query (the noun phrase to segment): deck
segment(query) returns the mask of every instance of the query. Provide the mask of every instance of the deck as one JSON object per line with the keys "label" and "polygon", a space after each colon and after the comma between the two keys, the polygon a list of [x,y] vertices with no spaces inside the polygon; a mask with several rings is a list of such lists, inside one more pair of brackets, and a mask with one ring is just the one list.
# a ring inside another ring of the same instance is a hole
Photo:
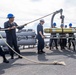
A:
{"label": "deck", "polygon": [[67,50],[69,49],[65,50],[54,50],[56,49],[50,50],[45,48],[44,51],[47,53],[40,55],[37,54],[37,50],[36,48],[33,48],[29,49],[21,50],[21,54],[30,59],[37,61],[45,62],[60,61],[64,61],[66,64],[66,66],[60,65],[42,65],[31,62],[24,59],[17,59],[17,57],[15,54],[15,58],[12,60],[11,60],[9,55],[6,55],[6,56],[10,63],[8,64],[2,63],[2,59],[0,56],[0,75],[76,75],[76,52],[73,52],[73,50]]}

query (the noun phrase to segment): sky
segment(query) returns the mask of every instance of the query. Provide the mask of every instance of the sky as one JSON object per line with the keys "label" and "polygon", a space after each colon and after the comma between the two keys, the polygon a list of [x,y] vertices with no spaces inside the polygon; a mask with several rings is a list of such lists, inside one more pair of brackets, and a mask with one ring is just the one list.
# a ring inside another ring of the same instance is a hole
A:
{"label": "sky", "polygon": [[[63,10],[63,14],[65,17],[64,25],[65,23],[65,25],[69,25],[69,23],[72,23],[75,28],[76,24],[76,0],[0,0],[0,26],[3,27],[4,27],[4,22],[8,20],[6,17],[8,16],[6,15],[10,13],[14,14],[15,18],[15,22],[19,25],[22,25],[29,22],[41,17],[56,11],[62,8]],[[52,15],[49,16],[43,19],[45,20],[44,28],[49,28],[51,25],[51,19]],[[28,24],[25,28],[29,29],[33,29],[36,30],[36,28],[39,22],[39,21],[40,20],[36,21],[30,24]],[[57,14],[55,17],[54,23],[55,22],[57,23],[57,27],[60,27],[60,14]]]}

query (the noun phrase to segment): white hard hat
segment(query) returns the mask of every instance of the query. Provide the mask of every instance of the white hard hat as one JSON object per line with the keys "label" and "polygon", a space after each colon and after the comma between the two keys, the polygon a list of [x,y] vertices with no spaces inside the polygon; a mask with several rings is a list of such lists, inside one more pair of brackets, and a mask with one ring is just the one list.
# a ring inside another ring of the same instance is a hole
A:
{"label": "white hard hat", "polygon": [[45,22],[44,19],[41,19],[40,22]]}

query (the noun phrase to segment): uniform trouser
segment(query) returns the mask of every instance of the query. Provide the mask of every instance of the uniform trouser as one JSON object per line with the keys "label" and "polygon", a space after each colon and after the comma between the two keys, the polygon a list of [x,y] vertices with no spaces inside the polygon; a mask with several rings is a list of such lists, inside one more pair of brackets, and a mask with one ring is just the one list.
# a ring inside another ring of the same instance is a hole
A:
{"label": "uniform trouser", "polygon": [[[14,46],[14,50],[18,53],[20,54],[20,50],[18,49],[17,42],[18,41],[15,40],[11,41],[6,42],[13,48]],[[14,56],[14,52],[9,48],[10,54],[12,58]]]}
{"label": "uniform trouser", "polygon": [[6,55],[5,54],[0,46],[0,55],[2,56]]}
{"label": "uniform trouser", "polygon": [[75,41],[74,37],[73,40],[71,37],[69,40],[68,38],[69,48],[70,48],[72,42],[72,44],[75,49],[75,45],[73,41],[74,39]]}
{"label": "uniform trouser", "polygon": [[38,52],[43,50],[44,48],[44,39],[42,38],[38,38]]}
{"label": "uniform trouser", "polygon": [[65,45],[65,39],[62,39],[61,37],[60,41],[60,45],[61,49],[64,49]]}
{"label": "uniform trouser", "polygon": [[64,39],[65,45],[64,43],[65,48],[67,44],[67,39]]}
{"label": "uniform trouser", "polygon": [[51,47],[53,42],[53,40],[57,49],[57,39],[50,39],[50,43],[49,46]]}
{"label": "uniform trouser", "polygon": [[4,60],[6,60],[5,55],[5,54],[0,46],[0,56],[2,56]]}

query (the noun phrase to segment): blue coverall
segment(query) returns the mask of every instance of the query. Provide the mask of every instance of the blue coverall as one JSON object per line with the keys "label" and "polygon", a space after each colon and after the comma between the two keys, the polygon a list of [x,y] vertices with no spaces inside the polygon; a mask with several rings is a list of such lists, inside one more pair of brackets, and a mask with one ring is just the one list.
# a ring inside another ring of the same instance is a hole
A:
{"label": "blue coverall", "polygon": [[[10,29],[12,30],[7,30],[5,31],[6,35],[6,39],[8,44],[12,47],[14,47],[15,51],[19,53],[20,55],[20,52],[18,48],[17,43],[16,33],[16,29]],[[10,28],[14,26],[18,26],[14,21],[11,25],[9,21],[8,21],[4,23],[4,28]],[[14,52],[9,48],[10,54],[12,58],[14,56]],[[18,29],[21,29],[25,27],[23,25],[22,27],[18,27]]]}
{"label": "blue coverall", "polygon": [[37,27],[37,33],[38,45],[38,52],[42,51],[44,48],[44,40],[40,34],[39,32],[41,31],[43,36],[43,26],[39,23]]}

